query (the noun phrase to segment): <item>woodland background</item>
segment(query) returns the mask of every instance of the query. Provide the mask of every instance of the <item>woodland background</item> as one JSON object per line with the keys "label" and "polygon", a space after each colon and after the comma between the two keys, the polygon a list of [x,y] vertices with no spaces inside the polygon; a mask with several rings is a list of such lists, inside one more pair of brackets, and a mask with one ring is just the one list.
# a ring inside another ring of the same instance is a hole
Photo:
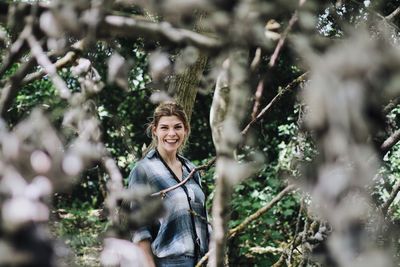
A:
{"label": "woodland background", "polygon": [[[0,212],[0,266],[137,266],[135,247],[122,241],[129,240],[129,232],[139,225],[155,218],[160,204],[157,200],[146,202],[146,192],[132,192],[126,189],[128,174],[151,139],[144,133],[152,111],[159,101],[174,99],[183,104],[191,119],[192,133],[184,155],[200,166],[207,196],[207,204],[214,231],[209,258],[209,266],[397,266],[400,261],[400,206],[398,194],[400,187],[400,129],[400,54],[399,45],[400,1],[318,1],[206,0],[188,1],[93,0],[47,1],[0,1],[0,52],[2,56],[0,68]],[[133,211],[120,204],[126,201],[135,202]]]}

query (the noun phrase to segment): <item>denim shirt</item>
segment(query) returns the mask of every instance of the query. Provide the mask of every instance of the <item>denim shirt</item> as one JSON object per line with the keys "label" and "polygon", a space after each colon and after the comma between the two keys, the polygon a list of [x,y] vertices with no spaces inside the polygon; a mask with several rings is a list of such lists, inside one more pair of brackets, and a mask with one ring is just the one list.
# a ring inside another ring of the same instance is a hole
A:
{"label": "denim shirt", "polygon": [[[208,251],[208,226],[205,220],[206,216],[205,205],[205,196],[201,187],[199,173],[194,173],[196,174],[183,185],[187,188],[188,198],[182,185],[171,191],[167,192],[163,201],[166,211],[163,217],[159,218],[157,227],[149,226],[143,227],[133,233],[133,242],[138,242],[147,239],[151,240],[151,245],[154,255],[159,258],[184,255],[191,256],[195,255],[194,237],[193,232],[193,217],[197,236],[200,242],[200,254],[203,255]],[[173,186],[178,183],[171,173],[160,159],[158,154],[155,150],[151,150],[145,157],[136,163],[129,176],[129,187],[133,187],[137,185],[144,185],[151,186],[155,193]],[[183,163],[183,179],[189,175],[189,171],[195,167],[191,162],[181,156],[178,156]],[[190,206],[197,216],[190,212]]]}

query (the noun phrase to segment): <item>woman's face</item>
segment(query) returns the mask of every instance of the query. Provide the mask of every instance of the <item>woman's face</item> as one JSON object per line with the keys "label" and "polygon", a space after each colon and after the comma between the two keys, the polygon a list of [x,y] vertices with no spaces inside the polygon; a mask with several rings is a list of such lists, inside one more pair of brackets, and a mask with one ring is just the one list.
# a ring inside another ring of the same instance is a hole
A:
{"label": "woman's face", "polygon": [[160,118],[157,126],[153,129],[153,133],[157,138],[158,143],[157,148],[159,151],[163,151],[166,153],[176,153],[179,148],[182,144],[187,133],[187,129],[185,129],[183,122],[176,116],[164,116]]}

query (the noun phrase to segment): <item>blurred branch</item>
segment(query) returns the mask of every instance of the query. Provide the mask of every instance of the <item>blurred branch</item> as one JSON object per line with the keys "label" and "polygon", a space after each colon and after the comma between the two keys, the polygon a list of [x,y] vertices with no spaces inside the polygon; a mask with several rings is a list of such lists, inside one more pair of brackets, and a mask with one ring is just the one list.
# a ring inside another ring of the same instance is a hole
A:
{"label": "blurred branch", "polygon": [[18,69],[13,76],[11,76],[6,84],[2,89],[0,99],[0,117],[5,118],[9,107],[11,104],[12,100],[16,95],[18,91],[22,85],[21,83],[26,74],[30,72],[34,67],[36,63],[35,59],[33,58],[29,58],[27,62],[23,63],[21,67],[18,68]]}
{"label": "blurred branch", "polygon": [[[228,238],[231,238],[235,236],[244,230],[251,223],[259,218],[264,214],[267,212],[274,206],[286,195],[291,192],[295,189],[295,185],[290,185],[286,187],[280,192],[267,204],[248,217],[244,219],[244,221],[234,228],[230,229],[228,232]],[[199,267],[207,261],[209,257],[210,253],[210,251],[204,255],[196,265],[196,267]]]}
{"label": "blurred branch", "polygon": [[[80,40],[72,45],[69,51],[61,58],[54,63],[55,68],[58,69],[65,67],[74,62],[85,47],[85,40]],[[22,84],[23,85],[24,85],[33,81],[41,78],[46,75],[46,73],[42,68],[42,70],[29,74],[23,79]]]}
{"label": "blurred branch", "polygon": [[290,83],[283,89],[279,91],[277,95],[266,105],[256,117],[255,119],[252,119],[242,131],[242,135],[246,135],[251,126],[255,123],[259,121],[262,117],[271,107],[283,94],[290,90],[295,86],[305,80],[308,74],[308,72],[306,72],[301,75],[294,80]]}
{"label": "blurred branch", "polygon": [[115,36],[132,37],[145,37],[151,40],[158,40],[180,45],[192,45],[205,50],[217,50],[222,48],[222,43],[218,40],[189,30],[176,28],[167,22],[155,22],[139,20],[133,18],[111,15],[105,17],[103,23],[104,25],[100,26],[100,30],[102,31],[103,35],[107,35],[111,34]]}
{"label": "blurred branch", "polygon": [[24,50],[26,47],[26,37],[31,34],[32,29],[31,25],[27,25],[20,34],[15,42],[11,44],[11,46],[8,50],[6,55],[5,55],[0,68],[0,77],[3,76],[6,71],[11,65],[17,61],[19,57],[23,54]]}
{"label": "blurred branch", "polygon": [[400,7],[397,7],[393,12],[386,16],[385,15],[385,19],[390,21],[394,19],[393,18],[399,14],[400,12]]}
{"label": "blurred branch", "polygon": [[[22,86],[41,78],[47,74],[43,69],[39,71],[29,74],[27,73],[35,67],[36,62],[34,58],[31,58],[26,62],[18,69],[14,75],[9,78],[5,86],[3,87],[0,98],[0,116],[4,118],[6,113],[12,102],[12,100]],[[56,69],[59,69],[66,66],[71,63],[76,59],[79,54],[79,52],[83,50],[85,45],[83,40],[74,43],[71,47],[72,51],[67,52],[65,56],[55,62],[54,65]]]}
{"label": "blurred branch", "polygon": [[47,56],[43,50],[39,42],[32,34],[27,37],[27,41],[31,49],[31,54],[35,57],[38,64],[42,66],[47,75],[48,74],[55,86],[58,90],[61,98],[67,99],[72,95],[63,79],[57,74],[57,70],[56,68]]}
{"label": "blurred branch", "polygon": [[366,9],[369,13],[373,14],[379,18],[385,21],[391,26],[399,31],[400,31],[400,28],[395,24],[390,20],[392,19],[387,19],[386,17],[375,10],[369,7],[366,7],[363,2],[360,2],[356,0],[349,0],[352,2],[361,6]]}

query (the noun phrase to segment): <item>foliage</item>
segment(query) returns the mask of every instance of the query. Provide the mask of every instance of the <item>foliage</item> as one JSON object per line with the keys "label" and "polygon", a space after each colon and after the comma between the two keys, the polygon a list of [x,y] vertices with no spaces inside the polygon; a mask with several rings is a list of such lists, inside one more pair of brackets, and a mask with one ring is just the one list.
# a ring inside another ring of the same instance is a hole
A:
{"label": "foliage", "polygon": [[55,209],[53,212],[55,218],[51,223],[51,229],[53,234],[58,237],[71,249],[73,254],[70,257],[78,259],[75,261],[78,266],[94,266],[100,264],[98,256],[101,249],[102,239],[109,225],[109,223],[104,218],[100,220],[101,214],[101,210],[93,208],[92,204],[79,201],[74,201],[72,205],[67,206],[63,205],[63,208]]}
{"label": "foliage", "polygon": [[[177,50],[178,45],[167,45],[157,49],[162,43],[149,45],[147,40],[119,37],[108,41],[98,40],[81,56],[89,59],[106,84],[102,91],[91,97],[96,106],[96,115],[102,130],[101,140],[120,169],[125,181],[134,162],[140,158],[143,145],[151,141],[145,132],[154,104],[149,101],[152,94],[160,88],[161,82],[150,77],[151,68],[149,54],[163,53]],[[299,85],[284,93],[273,107],[251,130],[254,135],[239,152],[238,159],[245,159],[256,150],[260,151],[265,159],[263,167],[254,175],[235,187],[231,203],[232,208],[229,228],[235,227],[247,217],[268,203],[280,191],[288,181],[303,181],[304,164],[313,161],[317,153],[310,133],[303,130],[303,118],[306,107],[299,103],[298,94],[303,88]],[[107,195],[106,184],[110,179],[97,162],[90,168],[85,170],[76,179],[74,188],[67,192],[58,192],[55,196],[55,203],[58,219],[54,220],[53,229],[55,235],[62,237],[78,256],[96,252],[85,251],[91,247],[99,248],[100,244],[99,238],[106,230],[109,225],[96,214]],[[283,249],[296,237],[296,220],[305,221],[304,215],[299,214],[301,196],[294,194],[285,198],[243,232],[229,240],[228,256],[231,266],[271,266],[278,261],[280,253],[255,253],[255,247],[271,247]],[[322,39],[313,47],[321,53],[331,45],[331,41],[347,37],[349,26],[362,27],[364,21],[373,21],[378,15],[370,10],[388,14],[398,7],[399,1],[348,1],[342,4],[315,4],[314,11],[318,12],[316,30]],[[7,113],[7,122],[11,129],[36,107],[41,107],[48,114],[53,125],[63,133],[64,143],[70,145],[77,134],[61,127],[64,111],[69,107],[69,103],[61,99],[49,76],[40,79],[22,86]],[[308,68],[300,63],[299,54],[290,47],[283,47],[275,67],[271,68],[268,64],[270,56],[265,53],[270,47],[263,47],[262,62],[257,70],[252,70],[250,82],[251,93],[255,93],[258,81],[263,80],[266,88],[259,102],[265,105]],[[208,117],[212,99],[210,91],[197,96],[191,121],[192,133],[185,155],[199,165],[206,164],[215,154]],[[378,207],[387,201],[394,186],[399,182],[400,164],[400,145],[395,145],[383,159],[383,166],[372,190]],[[129,64],[128,87],[124,89],[114,83],[107,83],[109,57],[117,52]],[[215,191],[215,170],[212,166],[203,176],[209,214]],[[65,81],[71,92],[80,92],[80,84],[67,67],[57,72]],[[396,104],[387,117],[388,125],[386,136],[398,129],[400,109]],[[400,219],[400,202],[398,196],[390,207],[393,224],[397,225]],[[289,19],[286,8],[292,6],[286,1],[274,4],[274,8],[281,7],[276,17],[285,21]],[[134,16],[143,12],[139,7],[125,7],[113,11]],[[16,63],[2,76],[4,80],[16,72],[22,63]],[[300,18],[300,26],[293,29],[294,33],[301,32],[307,18],[304,14]],[[221,8],[230,11],[230,4],[220,2]],[[369,26],[370,32],[378,33],[371,22]],[[249,97],[247,101],[251,107],[255,97]],[[397,16],[391,23],[397,25],[400,20]],[[193,21],[182,19],[190,25]],[[250,55],[255,53],[251,47]]]}

